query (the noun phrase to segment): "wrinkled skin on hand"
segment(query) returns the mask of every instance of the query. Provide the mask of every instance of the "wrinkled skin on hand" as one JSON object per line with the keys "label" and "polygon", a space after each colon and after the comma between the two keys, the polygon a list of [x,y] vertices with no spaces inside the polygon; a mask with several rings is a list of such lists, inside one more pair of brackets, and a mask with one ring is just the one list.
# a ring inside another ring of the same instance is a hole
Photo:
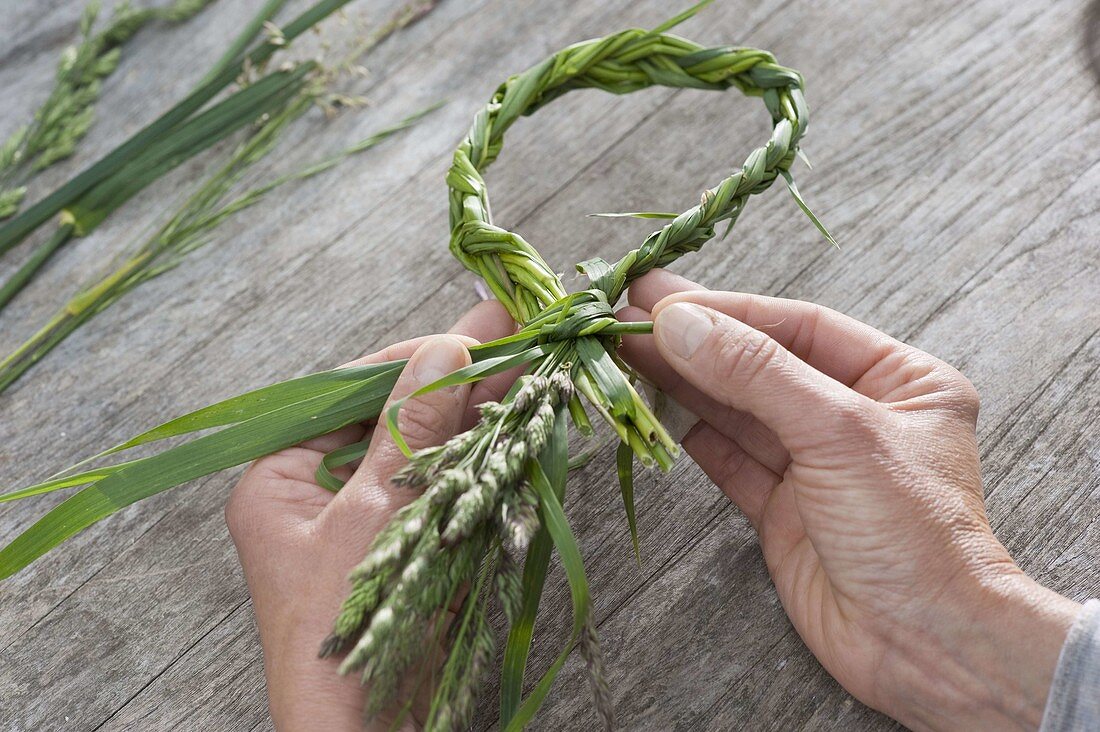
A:
{"label": "wrinkled skin on hand", "polygon": [[688,453],[740,508],[757,532],[769,571],[790,621],[825,668],[860,700],[919,729],[1036,728],[1039,722],[1059,650],[1079,606],[1027,579],[994,535],[985,514],[975,430],[980,398],[972,384],[952,366],[843,315],[809,303],[735,293],[710,292],[670,273],[656,270],[634,284],[622,320],[655,320],[654,336],[628,336],[621,352],[637,370],[701,419],[682,442]]}

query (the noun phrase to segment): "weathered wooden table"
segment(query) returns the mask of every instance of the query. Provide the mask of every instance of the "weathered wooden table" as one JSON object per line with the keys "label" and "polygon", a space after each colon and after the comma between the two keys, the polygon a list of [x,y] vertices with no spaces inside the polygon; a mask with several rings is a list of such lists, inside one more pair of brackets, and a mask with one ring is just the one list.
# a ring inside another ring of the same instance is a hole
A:
{"label": "weathered wooden table", "polygon": [[[799,175],[803,191],[843,244],[840,252],[825,245],[781,188],[752,202],[733,236],[679,262],[676,269],[706,285],[814,300],[848,313],[960,366],[984,396],[980,430],[990,515],[1000,537],[1030,574],[1077,599],[1100,594],[1100,195],[1100,92],[1083,50],[1084,2],[724,0],[680,29],[701,42],[759,45],[805,74],[813,121],[805,146],[817,169]],[[568,43],[628,26],[656,24],[681,4],[652,1],[445,0],[428,18],[377,49],[356,89],[372,101],[366,110],[302,125],[271,165],[279,170],[338,147],[441,96],[450,103],[417,130],[236,218],[201,255],[132,294],[77,334],[0,399],[0,485],[24,485],[164,418],[255,386],[340,363],[373,346],[447,327],[452,315],[475,302],[474,281],[447,253],[443,178],[455,141],[499,81]],[[268,729],[260,650],[247,594],[221,514],[236,473],[231,471],[132,507],[71,541],[0,587],[0,729]],[[854,701],[815,663],[783,615],[747,523],[685,458],[669,476],[640,478],[638,502],[644,564],[634,564],[607,450],[572,483],[570,512],[588,563],[620,721],[626,729],[883,729],[893,723]],[[616,256],[649,232],[646,222],[584,218],[591,211],[682,209],[732,168],[768,129],[760,102],[724,94],[657,89],[617,99],[594,92],[573,94],[516,126],[489,180],[499,222],[523,232],[562,270],[590,255]],[[99,120],[76,158],[46,173],[35,190],[53,187],[156,115],[198,78],[249,11],[248,3],[220,0],[188,25],[145,30],[127,49],[122,68],[106,85]],[[0,320],[0,352],[15,346],[103,256],[122,249],[150,225],[199,173],[204,157],[161,181],[58,259]],[[73,37],[83,0],[6,1],[0,37],[1,135],[22,122],[47,89],[58,53]],[[581,730],[596,723],[578,664],[572,659],[536,727]],[[568,591],[556,570],[544,605],[548,638],[533,664],[543,668],[565,634]],[[0,506],[0,540],[7,542],[59,498]],[[379,19],[393,3],[359,0],[348,15]]]}

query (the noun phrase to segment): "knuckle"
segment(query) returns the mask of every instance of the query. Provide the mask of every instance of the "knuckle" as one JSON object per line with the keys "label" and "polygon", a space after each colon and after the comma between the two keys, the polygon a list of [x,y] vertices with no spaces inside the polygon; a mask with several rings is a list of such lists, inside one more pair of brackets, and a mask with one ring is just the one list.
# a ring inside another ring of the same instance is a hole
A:
{"label": "knuckle", "polygon": [[720,478],[720,485],[735,480],[745,467],[747,462],[748,457],[746,452],[738,447],[731,450],[724,458],[718,471]]}
{"label": "knuckle", "polygon": [[435,400],[430,399],[414,399],[407,402],[402,407],[399,420],[400,430],[405,439],[414,449],[432,446],[442,441],[448,420],[442,405]]}
{"label": "knuckle", "polygon": [[976,387],[967,377],[956,371],[957,376],[954,387],[955,395],[959,405],[967,415],[975,419],[977,418],[980,407],[980,396]]}
{"label": "knuckle", "polygon": [[873,404],[857,398],[840,398],[831,406],[831,410],[838,424],[844,425],[847,430],[868,439],[876,437],[880,432],[882,425],[882,415],[881,410],[876,409]]}
{"label": "knuckle", "polygon": [[778,343],[763,333],[754,329],[748,329],[740,333],[724,331],[717,336],[713,349],[715,373],[721,379],[748,382],[755,380],[767,369],[780,365],[783,352]]}
{"label": "knuckle", "polygon": [[939,382],[937,390],[944,405],[967,419],[976,422],[980,407],[980,396],[978,390],[970,380],[955,368],[940,362],[936,371],[937,378]]}
{"label": "knuckle", "polygon": [[795,332],[790,341],[792,351],[808,354],[813,352],[814,346],[824,315],[827,311],[826,307],[813,303],[809,303],[804,314],[797,321]]}
{"label": "knuckle", "polygon": [[843,395],[830,400],[823,404],[821,416],[823,424],[828,424],[829,428],[808,437],[812,444],[834,446],[840,444],[862,455],[877,454],[888,449],[891,439],[892,429],[889,423],[889,414],[872,401],[853,395]]}

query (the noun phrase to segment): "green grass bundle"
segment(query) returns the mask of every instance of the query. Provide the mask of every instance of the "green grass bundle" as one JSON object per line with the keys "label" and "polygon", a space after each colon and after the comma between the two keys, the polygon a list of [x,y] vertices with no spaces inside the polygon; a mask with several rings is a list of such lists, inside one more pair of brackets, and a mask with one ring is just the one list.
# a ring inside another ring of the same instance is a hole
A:
{"label": "green grass bundle", "polygon": [[[437,0],[416,0],[396,10],[389,19],[356,43],[352,52],[333,68],[316,65],[282,69],[252,81],[247,87],[177,128],[163,145],[150,145],[137,165],[127,166],[66,209],[56,233],[0,289],[0,308],[19,291],[50,255],[74,233],[84,232],[149,181],[140,171],[150,168],[156,176],[163,165],[174,165],[181,155],[189,155],[221,139],[243,123],[245,131],[244,141],[226,153],[211,172],[156,231],[107,272],[87,282],[21,345],[0,360],[0,393],[6,389],[75,330],[137,286],[179,265],[188,254],[212,241],[215,229],[226,219],[264,199],[268,193],[288,183],[309,178],[331,168],[350,155],[370,149],[397,132],[406,129],[440,105],[434,105],[373,134],[341,152],[239,193],[235,188],[248,169],[267,156],[285,130],[313,106],[321,106],[329,116],[336,106],[355,102],[336,90],[352,65],[388,37],[422,17],[434,7]],[[243,40],[250,39],[270,10],[283,2],[277,0],[255,17],[215,67],[237,62]],[[229,125],[212,127],[204,122],[230,108]],[[287,88],[277,95],[262,94],[261,87],[270,86],[274,78]],[[241,107],[240,102],[248,94],[265,101],[259,107]],[[269,23],[264,26],[275,39],[282,33]]]}
{"label": "green grass bundle", "polygon": [[[59,188],[0,226],[0,256],[12,249],[41,226],[57,216],[57,228],[0,287],[0,310],[15,297],[56,252],[74,238],[87,235],[107,217],[147,186],[187,160],[263,116],[275,112],[301,92],[318,65],[310,60],[270,71],[215,104],[211,101],[240,78],[242,69],[262,70],[276,52],[351,0],[320,0],[282,28],[271,27],[269,20],[287,0],[266,0],[251,21],[246,24],[223,56],[194,90],[169,110]],[[267,29],[266,39],[248,51],[258,33]]]}
{"label": "green grass bundle", "polygon": [[148,23],[155,20],[180,23],[190,19],[213,0],[178,0],[164,8],[138,8],[125,1],[116,5],[105,28],[94,30],[100,10],[99,0],[93,0],[86,7],[79,24],[80,41],[65,49],[58,64],[54,86],[46,100],[37,109],[31,122],[16,130],[0,146],[0,220],[16,214],[27,192],[27,181],[35,173],[71,155],[94,121],[94,107],[99,98],[102,82],[117,69],[123,45]]}
{"label": "green grass bundle", "polygon": [[[652,30],[628,30],[570,46],[501,84],[459,145],[448,174],[452,252],[463,265],[480,276],[521,327],[514,335],[471,348],[473,363],[418,392],[471,382],[520,366],[526,371],[501,402],[482,404],[479,424],[441,446],[410,453],[396,426],[401,403],[380,414],[405,360],[334,370],[269,386],[180,417],[95,457],[99,458],[164,438],[206,432],[153,456],[66,475],[0,497],[10,500],[70,487],[85,486],[0,551],[0,577],[12,574],[75,533],[131,503],[187,481],[358,422],[382,418],[410,460],[396,480],[422,491],[381,533],[351,577],[352,587],[321,653],[343,655],[341,672],[357,674],[368,687],[366,715],[392,704],[402,676],[420,667],[434,688],[427,729],[459,729],[469,723],[483,676],[492,667],[495,639],[488,622],[489,607],[498,602],[510,626],[502,661],[500,729],[518,731],[534,717],[575,642],[586,663],[598,713],[608,728],[613,717],[581,554],[562,508],[569,469],[568,425],[590,434],[589,408],[608,424],[620,440],[617,467],[631,534],[635,537],[632,462],[669,469],[679,449],[632,385],[636,377],[615,353],[622,334],[650,332],[653,324],[617,322],[612,308],[631,281],[706,244],[723,221],[732,227],[750,198],[783,177],[802,209],[808,213],[789,176],[808,120],[801,74],[780,65],[767,51],[729,46],[707,48],[666,32],[699,6]],[[504,135],[514,122],[573,89],[595,88],[621,95],[657,85],[720,91],[733,88],[762,99],[774,125],[768,142],[750,153],[743,165],[702,195],[699,204],[675,216],[615,264],[594,258],[577,266],[591,279],[587,290],[570,294],[536,249],[517,234],[493,224],[483,173],[502,150]],[[538,607],[552,551],[557,550],[570,588],[574,623],[571,638],[525,699],[521,695]],[[342,485],[331,470],[366,454],[361,442],[329,454],[318,469],[317,481],[335,491]],[[443,639],[448,652],[440,668],[424,663],[425,638]],[[439,621],[442,611],[465,591],[457,616],[446,630]]]}
{"label": "green grass bundle", "polygon": [[382,129],[339,153],[236,194],[236,185],[247,171],[273,149],[283,131],[317,101],[325,86],[308,87],[278,110],[266,115],[233,152],[226,163],[209,175],[160,228],[138,246],[113,270],[84,286],[27,340],[0,361],[0,393],[5,390],[83,324],[138,286],[178,266],[188,254],[210,243],[218,226],[231,216],[259,203],[270,193],[283,185],[313,177],[335,166],[348,156],[370,149],[396,133],[413,125],[432,107]]}

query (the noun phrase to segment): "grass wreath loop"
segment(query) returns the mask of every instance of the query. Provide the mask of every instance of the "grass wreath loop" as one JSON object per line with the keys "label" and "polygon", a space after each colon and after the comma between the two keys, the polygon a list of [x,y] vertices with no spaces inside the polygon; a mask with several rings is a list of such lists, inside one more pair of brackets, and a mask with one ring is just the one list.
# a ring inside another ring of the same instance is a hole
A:
{"label": "grass wreath loop", "polygon": [[765,190],[781,175],[786,177],[808,122],[802,75],[777,63],[773,55],[760,49],[730,46],[708,48],[665,32],[633,29],[570,46],[501,84],[486,106],[476,114],[470,130],[457,149],[447,179],[450,200],[451,250],[466,268],[481,276],[516,321],[525,323],[566,294],[560,278],[535,249],[519,235],[492,223],[488,193],[482,173],[500,153],[505,132],[520,116],[529,115],[557,97],[573,89],[596,88],[620,95],[653,86],[721,90],[736,87],[748,96],[761,96],[773,120],[773,133],[766,144],[752,151],[741,168],[702,195],[700,204],[680,214],[611,267],[593,259],[579,266],[614,304],[628,283],[653,268],[667,265],[685,253],[696,251],[715,235],[714,225],[727,220],[733,226],[750,196]]}

